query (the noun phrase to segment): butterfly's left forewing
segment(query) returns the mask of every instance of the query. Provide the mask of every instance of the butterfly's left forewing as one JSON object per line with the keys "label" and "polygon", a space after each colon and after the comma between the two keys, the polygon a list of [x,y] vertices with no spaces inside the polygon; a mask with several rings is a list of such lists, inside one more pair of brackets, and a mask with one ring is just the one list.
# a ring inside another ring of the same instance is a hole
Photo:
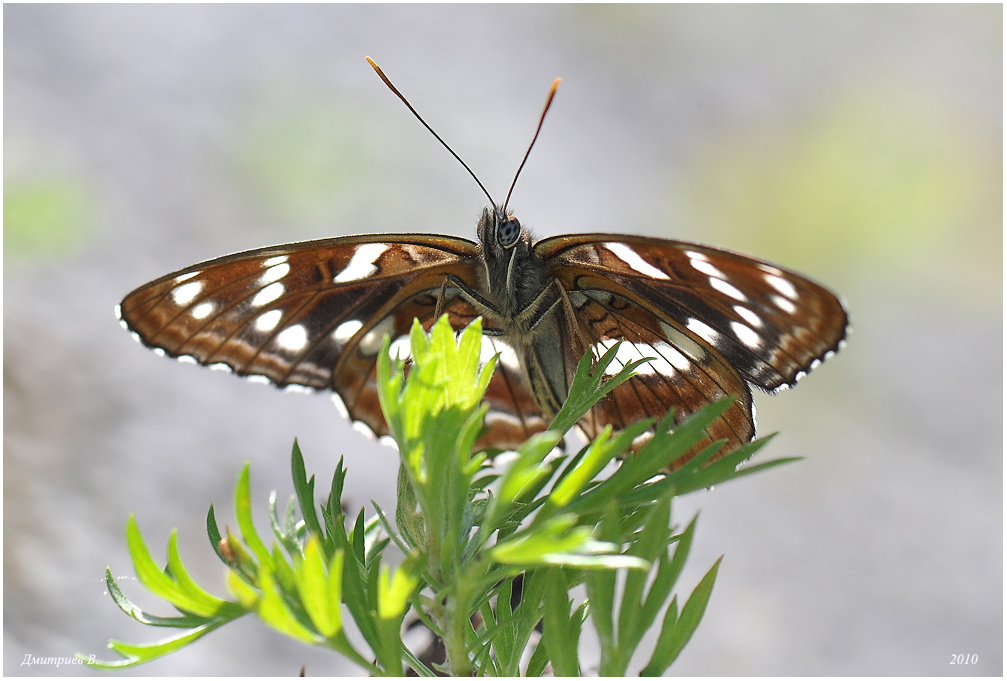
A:
{"label": "butterfly's left forewing", "polygon": [[132,292],[120,303],[121,322],[143,343],[168,355],[263,380],[276,385],[335,390],[355,420],[361,420],[381,435],[385,430],[374,387],[375,363],[385,332],[395,341],[407,336],[413,317],[432,318],[438,292],[448,273],[469,284],[475,285],[475,245],[468,240],[420,235],[387,235],[336,238],[248,251],[201,263],[161,278]]}
{"label": "butterfly's left forewing", "polygon": [[[143,343],[166,355],[225,370],[280,387],[333,390],[337,406],[378,436],[389,434],[377,396],[376,360],[386,333],[391,341],[391,353],[409,357],[409,333],[414,317],[427,329],[432,325],[442,285],[449,274],[473,288],[478,286],[476,247],[471,241],[447,237],[423,235],[385,235],[335,238],[248,251],[201,263],[165,276],[128,294],[119,307],[120,320]],[[499,352],[502,358],[487,391],[487,429],[478,444],[505,449],[514,447],[547,426],[524,382],[514,347],[504,339],[483,337],[485,359]],[[442,305],[454,329],[461,330],[480,314],[457,294],[457,289],[447,288]]]}

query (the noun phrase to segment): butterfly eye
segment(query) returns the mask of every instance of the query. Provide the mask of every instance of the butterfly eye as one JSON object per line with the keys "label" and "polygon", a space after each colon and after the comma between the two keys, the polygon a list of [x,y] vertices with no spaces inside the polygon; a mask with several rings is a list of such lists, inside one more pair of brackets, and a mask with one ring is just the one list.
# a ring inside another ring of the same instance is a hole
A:
{"label": "butterfly eye", "polygon": [[505,248],[510,248],[514,246],[519,239],[521,232],[521,226],[519,222],[516,218],[509,218],[498,227],[497,238],[499,245]]}

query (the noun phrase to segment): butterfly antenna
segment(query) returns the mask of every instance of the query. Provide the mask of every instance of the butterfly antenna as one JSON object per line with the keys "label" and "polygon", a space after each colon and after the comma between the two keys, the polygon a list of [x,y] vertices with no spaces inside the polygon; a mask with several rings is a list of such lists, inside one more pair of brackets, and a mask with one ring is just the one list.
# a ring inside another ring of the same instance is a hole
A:
{"label": "butterfly antenna", "polygon": [[541,130],[546,115],[550,108],[557,89],[561,81],[561,78],[556,78],[552,86],[538,124],[538,126],[532,140],[516,173],[509,190],[503,208],[505,212],[518,178],[527,160]]}
{"label": "butterfly antenna", "polygon": [[492,197],[471,169],[460,157],[425,121],[385,75],[379,66],[369,57],[364,57],[386,85],[406,106],[409,110],[426,128],[454,157],[469,173],[487,197],[492,205],[496,205]]}

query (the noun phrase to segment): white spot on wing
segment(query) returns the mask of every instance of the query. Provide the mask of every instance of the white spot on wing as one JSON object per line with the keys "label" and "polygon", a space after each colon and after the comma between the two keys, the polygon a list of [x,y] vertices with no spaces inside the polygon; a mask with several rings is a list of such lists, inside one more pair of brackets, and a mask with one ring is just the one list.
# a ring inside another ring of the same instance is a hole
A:
{"label": "white spot on wing", "polygon": [[179,284],[192,278],[196,276],[202,272],[198,271],[195,271],[189,273],[180,275],[174,279],[174,283]]}
{"label": "white spot on wing", "polygon": [[353,429],[363,434],[369,439],[375,440],[376,436],[374,432],[367,424],[360,421],[353,421],[351,425]]}
{"label": "white spot on wing", "polygon": [[384,435],[378,438],[378,442],[383,445],[388,446],[398,451],[398,445],[394,438],[389,435]]}
{"label": "white spot on wing", "polygon": [[372,328],[361,340],[358,346],[361,353],[365,355],[375,355],[380,351],[384,336],[389,335],[394,331],[394,317],[388,316]]}
{"label": "white spot on wing", "polygon": [[252,383],[267,385],[271,384],[272,382],[268,377],[261,375],[247,375],[247,380]]}
{"label": "white spot on wing", "polygon": [[405,360],[411,358],[411,344],[408,336],[401,336],[390,343],[389,353],[390,357]]}
{"label": "white spot on wing", "polygon": [[756,267],[764,272],[773,275],[779,276],[783,274],[782,270],[779,269],[770,265],[760,264]]}
{"label": "white spot on wing", "polygon": [[195,281],[176,287],[172,292],[172,297],[175,303],[180,306],[186,306],[197,297],[203,288],[204,283],[200,281]]}
{"label": "white spot on wing", "polygon": [[350,320],[339,325],[332,333],[333,338],[338,344],[342,345],[351,338],[362,328],[363,324],[360,320]]}
{"label": "white spot on wing", "polygon": [[673,346],[666,343],[661,342],[654,345],[655,349],[661,356],[675,368],[682,372],[687,371],[691,368],[692,364],[689,359]]}
{"label": "white spot on wing", "polygon": [[520,419],[514,415],[509,413],[494,410],[490,410],[486,415],[485,422],[488,425],[499,423],[515,426],[521,426],[522,424]]}
{"label": "white spot on wing", "polygon": [[282,317],[283,313],[281,309],[273,309],[262,314],[255,320],[254,327],[257,331],[264,332],[273,330],[278,324]]}
{"label": "white spot on wing", "polygon": [[694,340],[674,327],[662,322],[661,327],[666,338],[676,347],[690,357],[697,361],[701,362],[705,360],[706,356],[706,352],[704,348]]}
{"label": "white spot on wing", "polygon": [[227,373],[232,373],[232,368],[228,365],[222,362],[218,362],[208,366],[211,371],[221,371]]}
{"label": "white spot on wing", "polygon": [[797,310],[797,309],[793,302],[779,295],[771,295],[770,300],[780,309],[790,314],[794,314]]}
{"label": "white spot on wing", "polygon": [[290,265],[285,262],[281,262],[270,267],[259,278],[258,283],[263,286],[272,283],[281,279],[289,273]]}
{"label": "white spot on wing", "polygon": [[154,348],[151,350],[155,353],[154,354],[160,357],[162,357],[166,356],[166,351],[162,348]]}
{"label": "white spot on wing", "polygon": [[761,339],[755,331],[746,325],[739,322],[732,321],[730,324],[732,330],[741,342],[752,348],[757,348],[761,347],[762,343]]}
{"label": "white spot on wing", "polygon": [[766,274],[764,278],[776,290],[791,300],[797,300],[798,296],[798,292],[792,283],[783,277],[772,274]]}
{"label": "white spot on wing", "polygon": [[358,280],[372,275],[377,271],[377,267],[374,263],[388,248],[387,244],[377,243],[372,243],[359,246],[347,265],[334,279],[334,283],[341,283]]}
{"label": "white spot on wing", "polygon": [[343,418],[348,418],[349,414],[344,402],[341,398],[337,393],[333,392],[331,396],[331,399],[335,406],[337,410]]}
{"label": "white spot on wing", "polygon": [[196,319],[202,319],[210,315],[214,311],[215,307],[214,303],[206,301],[193,308],[191,312],[192,317]]}
{"label": "white spot on wing", "polygon": [[747,322],[753,326],[758,328],[763,325],[762,319],[755,313],[751,310],[743,306],[735,305],[733,308],[737,314],[743,318]]}
{"label": "white spot on wing", "polygon": [[306,328],[300,324],[295,324],[285,329],[277,335],[275,340],[278,345],[285,349],[295,351],[303,349],[308,344],[308,337]]}
{"label": "white spot on wing", "polygon": [[251,301],[252,307],[260,307],[274,301],[284,294],[285,288],[283,284],[275,281],[259,291]]}
{"label": "white spot on wing", "polygon": [[688,250],[684,252],[686,256],[692,260],[708,261],[709,259],[707,255],[703,253],[696,251]]}
{"label": "white spot on wing", "polygon": [[313,388],[297,384],[289,384],[283,388],[284,392],[307,394],[315,392]]}
{"label": "white spot on wing", "polygon": [[189,355],[183,355],[176,358],[181,363],[194,364],[198,364],[197,360],[193,357]]}
{"label": "white spot on wing", "polygon": [[741,291],[727,281],[711,276],[709,280],[711,287],[738,301],[744,302],[748,299]]}
{"label": "white spot on wing", "polygon": [[118,304],[116,304],[114,310],[115,315],[118,320],[122,320],[121,310],[121,306]]}
{"label": "white spot on wing", "polygon": [[718,343],[720,334],[710,326],[698,319],[691,317],[686,327],[708,342],[715,345]]}
{"label": "white spot on wing", "polygon": [[480,362],[484,364],[493,356],[499,353],[499,357],[498,362],[511,371],[520,371],[520,361],[514,349],[508,343],[495,341],[492,337],[483,336],[481,340],[480,355]]}
{"label": "white spot on wing", "polygon": [[[650,375],[655,374],[670,375],[675,372],[674,366],[653,347],[649,344],[624,341],[620,344],[615,357],[606,370],[606,375],[615,375],[629,363],[647,358],[651,360],[637,366],[635,372],[640,375]],[[619,341],[615,339],[608,339],[601,341],[595,345],[595,349],[599,356],[605,353]]]}
{"label": "white spot on wing", "polygon": [[719,279],[727,279],[726,275],[720,270],[714,266],[705,259],[690,259],[690,263],[693,268],[702,273]]}
{"label": "white spot on wing", "polygon": [[660,279],[671,279],[668,275],[646,261],[631,248],[625,244],[616,242],[607,242],[603,245],[617,257],[624,262],[631,268],[636,271],[647,276]]}
{"label": "white spot on wing", "polygon": [[279,256],[275,256],[264,261],[263,260],[262,266],[265,268],[270,268],[283,263],[286,263],[289,257],[285,255],[281,255]]}

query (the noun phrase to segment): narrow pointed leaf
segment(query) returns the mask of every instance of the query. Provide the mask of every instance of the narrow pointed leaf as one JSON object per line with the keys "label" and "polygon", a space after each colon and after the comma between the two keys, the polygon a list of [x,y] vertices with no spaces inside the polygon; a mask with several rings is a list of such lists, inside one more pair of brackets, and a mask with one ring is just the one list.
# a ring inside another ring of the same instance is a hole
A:
{"label": "narrow pointed leaf", "polygon": [[693,634],[704,614],[713,588],[722,558],[717,560],[693,591],[682,610],[681,614],[671,627],[667,619],[658,640],[654,654],[649,664],[640,674],[644,676],[660,676],[674,662]]}

